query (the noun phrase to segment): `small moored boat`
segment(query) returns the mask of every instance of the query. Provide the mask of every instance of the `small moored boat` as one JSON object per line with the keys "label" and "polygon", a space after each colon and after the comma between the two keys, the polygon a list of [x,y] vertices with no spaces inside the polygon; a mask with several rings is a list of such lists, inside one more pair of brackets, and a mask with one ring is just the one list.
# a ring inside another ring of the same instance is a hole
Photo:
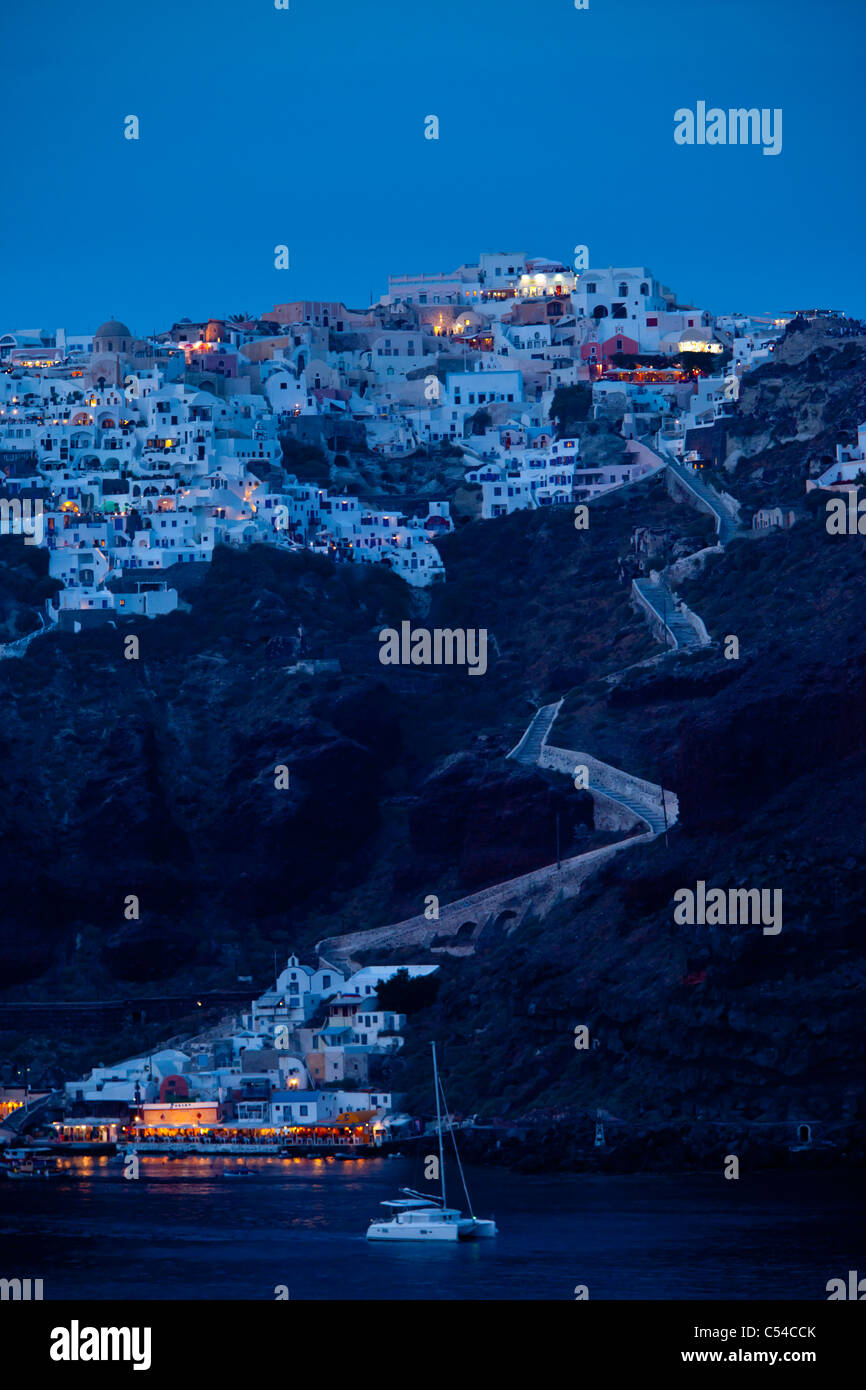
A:
{"label": "small moored boat", "polygon": [[[400,1241],[450,1241],[483,1239],[497,1236],[497,1227],[492,1219],[480,1220],[474,1216],[443,1088],[439,1079],[435,1043],[432,1047],[439,1151],[439,1170],[441,1185],[441,1196],[427,1196],[404,1187],[399,1198],[382,1202],[390,1215],[372,1219],[367,1230],[367,1240]],[[470,1215],[465,1216],[461,1210],[447,1205],[445,1165],[444,1156],[440,1096],[444,1110]]]}
{"label": "small moored boat", "polygon": [[46,1180],[53,1176],[53,1170],[45,1159],[28,1158],[16,1160],[0,1165],[0,1169],[9,1180]]}

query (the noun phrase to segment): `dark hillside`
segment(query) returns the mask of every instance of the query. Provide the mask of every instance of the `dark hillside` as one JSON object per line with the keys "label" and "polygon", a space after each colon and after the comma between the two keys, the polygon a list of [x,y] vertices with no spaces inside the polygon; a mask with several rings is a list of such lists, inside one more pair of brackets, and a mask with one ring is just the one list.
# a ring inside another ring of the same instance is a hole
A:
{"label": "dark hillside", "polygon": [[[864,539],[828,536],[819,506],[788,532],[734,541],[680,592],[716,638],[739,637],[740,660],[726,662],[719,649],[666,658],[633,606],[623,569],[635,524],[662,527],[697,551],[708,543],[708,519],[672,501],[656,480],[593,504],[589,531],[575,531],[570,510],[524,512],[493,522],[469,522],[441,544],[449,579],[430,595],[414,594],[386,570],[253,549],[221,552],[186,598],[190,611],[129,627],[36,638],[23,658],[0,661],[0,881],[4,999],[75,999],[236,988],[239,973],[269,985],[274,951],[309,951],[316,939],[402,919],[419,911],[428,892],[452,897],[552,860],[557,812],[568,854],[597,843],[583,800],[563,778],[504,761],[539,702],[567,695],[553,739],[670,786],[680,797],[680,822],[667,838],[622,854],[574,900],[515,934],[483,936],[475,957],[443,960],[438,998],[414,1016],[404,1051],[386,1066],[388,1082],[423,1110],[429,1036],[441,1038],[455,1107],[505,1117],[589,1113],[598,1105],[626,1119],[711,1116],[851,1118],[863,1109],[862,1027],[854,1016],[863,979],[864,764]],[[488,673],[381,666],[377,630],[409,617],[417,625],[488,629]],[[672,894],[703,879],[712,886],[782,889],[784,928],[675,926]],[[2,550],[0,601],[12,615],[30,559]],[[39,1037],[9,1042],[55,1058],[50,1022]],[[792,391],[813,371],[810,356],[785,366]],[[340,671],[288,672],[297,660],[339,661]],[[572,1031],[587,1023],[600,1046],[578,1054]],[[140,661],[123,660],[124,631],[140,635]],[[141,920],[124,920],[124,899],[139,896]],[[280,763],[291,769],[288,791],[273,785]],[[92,1063],[86,1039],[69,1059]],[[789,468],[783,441],[771,467]],[[7,632],[34,625],[11,616]]]}

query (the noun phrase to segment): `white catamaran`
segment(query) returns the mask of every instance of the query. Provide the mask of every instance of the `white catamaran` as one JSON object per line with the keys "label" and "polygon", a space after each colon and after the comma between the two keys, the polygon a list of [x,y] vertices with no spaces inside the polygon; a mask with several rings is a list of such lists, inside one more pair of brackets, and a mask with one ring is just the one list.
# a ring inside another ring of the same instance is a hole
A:
{"label": "white catamaran", "polygon": [[[371,1219],[366,1239],[391,1241],[470,1240],[493,1237],[498,1233],[494,1220],[479,1219],[474,1216],[443,1088],[439,1079],[435,1043],[432,1047],[438,1137],[441,1196],[426,1196],[407,1188],[401,1189],[401,1198],[380,1203],[391,1213],[388,1217]],[[447,1205],[440,1094],[469,1213],[466,1217],[461,1210]]]}

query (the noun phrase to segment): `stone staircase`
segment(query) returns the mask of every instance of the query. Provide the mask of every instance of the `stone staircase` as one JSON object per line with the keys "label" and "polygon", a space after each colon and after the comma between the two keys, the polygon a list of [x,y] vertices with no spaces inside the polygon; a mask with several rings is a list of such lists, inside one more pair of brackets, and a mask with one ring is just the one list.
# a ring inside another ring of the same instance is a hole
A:
{"label": "stone staircase", "polygon": [[723,546],[738,532],[738,522],[716,492],[707,485],[695,472],[680,461],[670,456],[667,461],[669,472],[691,496],[701,509],[711,512],[714,518],[719,543]]}
{"label": "stone staircase", "polygon": [[356,952],[404,950],[415,947],[452,955],[471,955],[482,932],[502,926],[509,934],[518,930],[528,911],[542,917],[555,905],[579,894],[582,883],[604,863],[638,845],[648,843],[676,822],[679,813],[676,795],[583,753],[549,746],[547,740],[563,700],[541,707],[509,757],[525,765],[550,767],[571,776],[578,765],[587,767],[589,787],[608,829],[614,823],[626,836],[614,843],[535,870],[441,906],[434,921],[421,914],[401,922],[324,939],[316,944],[318,953],[329,959],[351,960]]}
{"label": "stone staircase", "polygon": [[[677,801],[671,792],[663,793],[661,787],[633,777],[610,765],[580,752],[549,746],[548,739],[562,704],[562,700],[539,709],[520,741],[508,756],[524,765],[552,767],[571,776],[577,766],[586,766],[588,775],[588,790],[630,812],[632,816],[646,825],[651,836],[658,836],[677,820]],[[696,636],[689,624],[684,625]]]}
{"label": "stone staircase", "polygon": [[643,602],[642,606],[651,609],[662,632],[666,629],[671,639],[671,646],[677,650],[695,650],[707,645],[702,639],[698,628],[683,615],[676,600],[665,580],[635,579],[632,588]]}
{"label": "stone staircase", "polygon": [[40,614],[41,627],[10,643],[0,644],[0,660],[23,656],[30,644],[34,639],[48,631]]}
{"label": "stone staircase", "polygon": [[658,806],[654,805],[649,798],[627,797],[607,789],[604,794],[610,799],[615,801],[632,812],[637,817],[645,821],[649,827],[654,837],[662,833],[668,828],[660,798]]}
{"label": "stone staircase", "polygon": [[544,745],[562,704],[561,701],[544,706],[539,709],[516,747],[507,756],[522,764],[533,766],[537,765]]}

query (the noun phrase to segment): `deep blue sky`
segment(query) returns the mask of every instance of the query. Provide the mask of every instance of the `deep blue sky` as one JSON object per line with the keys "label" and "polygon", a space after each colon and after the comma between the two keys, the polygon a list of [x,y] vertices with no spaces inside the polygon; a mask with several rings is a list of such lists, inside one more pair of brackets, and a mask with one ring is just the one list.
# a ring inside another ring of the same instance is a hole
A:
{"label": "deep blue sky", "polygon": [[[5,133],[0,254],[0,331],[35,325],[89,332],[108,316],[123,318],[138,332],[165,327],[175,318],[265,311],[275,302],[307,297],[342,299],[357,308],[386,290],[388,273],[447,270],[487,249],[570,258],[575,243],[588,243],[592,264],[646,264],[685,300],[716,310],[777,310],[814,303],[866,314],[866,289],[861,269],[864,216],[864,102],[862,62],[866,12],[861,0],[592,0],[584,13],[569,0],[292,0],[288,13],[263,0],[148,0],[143,4],[46,2],[0,16],[0,115]],[[673,143],[673,110],[702,100],[720,106],[783,108],[783,152],[773,159],[756,147],[682,148]],[[272,268],[276,243],[290,246],[291,270]],[[440,117],[440,141],[423,139],[423,117]],[[123,139],[124,116],[140,117],[140,141]]]}

